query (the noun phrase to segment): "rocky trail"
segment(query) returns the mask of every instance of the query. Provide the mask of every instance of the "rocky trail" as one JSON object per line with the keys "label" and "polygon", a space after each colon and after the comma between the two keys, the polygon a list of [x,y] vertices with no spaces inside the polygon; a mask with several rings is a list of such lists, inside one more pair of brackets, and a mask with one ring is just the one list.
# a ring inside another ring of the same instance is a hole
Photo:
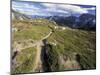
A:
{"label": "rocky trail", "polygon": [[[16,55],[18,54],[18,52],[19,52],[24,49],[32,47],[36,47],[37,52],[36,50],[36,56],[34,64],[34,68],[33,68],[32,72],[35,71],[42,71],[43,70],[42,65],[41,53],[42,47],[46,44],[44,44],[43,40],[47,39],[52,33],[52,29],[47,35],[40,40],[38,41],[36,41],[32,43],[27,43],[27,46],[23,46],[23,44],[17,44],[14,50],[15,53],[16,53],[17,51],[17,54],[13,54],[15,55],[12,57],[14,57],[12,61],[14,60],[15,63],[15,59]],[[33,41],[32,39],[31,41]],[[24,41],[25,43],[25,40]],[[27,40],[26,39],[26,41],[27,41]]]}

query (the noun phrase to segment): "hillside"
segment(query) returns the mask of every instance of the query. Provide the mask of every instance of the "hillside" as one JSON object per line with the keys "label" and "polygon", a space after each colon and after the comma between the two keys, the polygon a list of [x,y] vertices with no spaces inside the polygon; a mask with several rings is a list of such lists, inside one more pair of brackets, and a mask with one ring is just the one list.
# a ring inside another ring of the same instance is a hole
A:
{"label": "hillside", "polygon": [[47,20],[48,19],[44,19],[38,18],[40,19],[34,19],[29,21],[25,20],[13,20],[12,23],[12,61],[12,66],[13,70],[12,73],[19,73],[38,72],[46,72],[55,71],[74,70],[95,69],[96,67],[96,45],[95,47],[96,41],[96,32],[94,31],[90,31],[78,29],[74,29],[56,24],[56,22]]}

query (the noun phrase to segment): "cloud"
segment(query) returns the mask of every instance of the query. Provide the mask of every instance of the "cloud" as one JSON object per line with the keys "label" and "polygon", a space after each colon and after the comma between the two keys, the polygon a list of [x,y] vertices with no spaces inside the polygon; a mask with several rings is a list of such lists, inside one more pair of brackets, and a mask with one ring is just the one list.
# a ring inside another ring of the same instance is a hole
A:
{"label": "cloud", "polygon": [[51,9],[58,12],[61,11],[66,12],[69,13],[67,12],[72,13],[77,13],[78,14],[87,13],[89,12],[85,9],[79,6],[66,4],[54,4],[42,3],[43,6],[44,4],[45,8],[46,6],[48,10]]}
{"label": "cloud", "polygon": [[95,9],[95,7],[85,8],[87,7],[82,7],[78,5],[77,7],[77,5],[63,4],[57,4],[51,3],[53,4],[49,3],[35,3],[23,2],[19,2],[13,1],[12,4],[12,9],[16,10],[22,13],[29,15],[43,15],[41,16],[50,15],[61,15],[65,14],[63,15],[77,14],[89,13],[90,10],[94,11]]}
{"label": "cloud", "polygon": [[69,11],[69,13],[80,14],[85,13],[89,13],[87,12],[89,11],[85,10],[79,6],[71,5],[59,5],[58,8],[60,8],[66,11]]}
{"label": "cloud", "polygon": [[15,9],[40,9],[38,8],[32,4],[25,2],[18,2],[12,1],[12,8]]}
{"label": "cloud", "polygon": [[[63,4],[54,4],[46,3],[42,3],[42,5],[44,5],[47,9],[49,11],[53,11],[60,12],[68,14],[78,14],[89,13],[91,12],[88,12],[92,10],[93,11],[95,11],[96,8],[91,6],[92,7],[87,7],[89,8],[82,6],[77,5]],[[93,13],[94,12],[92,12],[92,13]]]}
{"label": "cloud", "polygon": [[89,8],[83,8],[88,11],[91,10],[91,11],[96,10],[96,7],[93,7]]}
{"label": "cloud", "polygon": [[12,9],[19,12],[24,14],[31,15],[34,13],[38,13],[36,12],[39,11],[39,10],[40,9],[35,6],[29,3],[23,2],[25,3],[21,2],[12,1]]}

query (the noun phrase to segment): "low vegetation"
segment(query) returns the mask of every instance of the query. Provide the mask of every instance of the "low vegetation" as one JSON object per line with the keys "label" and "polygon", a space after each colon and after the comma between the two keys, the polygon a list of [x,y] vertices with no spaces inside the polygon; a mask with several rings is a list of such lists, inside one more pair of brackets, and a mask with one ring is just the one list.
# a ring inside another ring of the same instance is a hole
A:
{"label": "low vegetation", "polygon": [[[44,67],[44,71],[61,71],[70,69],[65,65],[69,65],[67,64],[66,64],[68,60],[72,61],[75,60],[79,65],[80,69],[95,69],[96,67],[96,35],[95,31],[89,31],[78,29],[74,29],[66,27],[65,27],[64,31],[61,26],[57,25],[55,22],[46,20],[47,19],[34,19],[36,20],[28,21],[13,21],[13,25],[12,27],[17,29],[18,30],[14,31],[12,36],[13,38],[13,42],[16,41],[32,39],[35,40],[40,40],[47,35],[50,31],[51,28],[53,31],[52,35],[46,39],[48,42],[48,43],[44,49],[44,51],[43,51],[45,55],[43,58],[44,59],[43,62],[45,63]],[[34,60],[36,55],[36,49],[32,47],[33,48],[29,48],[22,50],[21,51],[16,57],[17,63],[18,61],[19,66],[17,66],[15,65],[13,72],[14,73],[27,73],[32,72],[32,70],[34,67]],[[66,62],[62,63],[61,64],[61,60],[66,60],[64,61]],[[70,70],[77,70],[77,68],[74,68]],[[59,28],[55,28],[56,25]],[[60,61],[60,57],[61,59]]]}
{"label": "low vegetation", "polygon": [[93,69],[97,66],[95,66],[96,64],[96,60],[95,62],[96,58],[96,54],[95,56],[96,52],[95,50],[96,48],[96,44],[95,46],[96,42],[95,36],[96,38],[95,33],[96,32],[88,31],[81,30],[75,29],[67,29],[63,31],[58,30],[57,29],[49,39],[48,37],[48,40],[56,43],[58,45],[54,46],[56,47],[58,52],[62,55],[64,55],[64,54],[68,56],[66,57],[73,59],[74,53],[79,54],[79,58],[80,57],[77,61],[78,61],[81,67],[81,69]]}
{"label": "low vegetation", "polygon": [[22,50],[16,57],[16,63],[17,63],[13,68],[12,74],[13,73],[15,74],[18,73],[16,74],[21,73],[26,73],[31,72],[34,67],[35,57],[36,53],[36,49],[34,48],[29,48]]}

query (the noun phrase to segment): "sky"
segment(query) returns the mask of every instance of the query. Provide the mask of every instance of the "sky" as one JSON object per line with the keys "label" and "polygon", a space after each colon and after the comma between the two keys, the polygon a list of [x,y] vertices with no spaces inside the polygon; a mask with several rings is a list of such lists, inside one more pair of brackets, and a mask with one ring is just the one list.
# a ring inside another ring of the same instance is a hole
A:
{"label": "sky", "polygon": [[86,5],[82,5],[68,4],[64,4],[50,3],[44,3],[34,2],[20,1],[12,1],[12,9],[21,13],[28,15],[32,15],[45,16],[55,16],[53,15],[58,16],[65,16],[76,15],[77,16],[81,14],[87,13],[95,15],[96,7],[94,6]]}

